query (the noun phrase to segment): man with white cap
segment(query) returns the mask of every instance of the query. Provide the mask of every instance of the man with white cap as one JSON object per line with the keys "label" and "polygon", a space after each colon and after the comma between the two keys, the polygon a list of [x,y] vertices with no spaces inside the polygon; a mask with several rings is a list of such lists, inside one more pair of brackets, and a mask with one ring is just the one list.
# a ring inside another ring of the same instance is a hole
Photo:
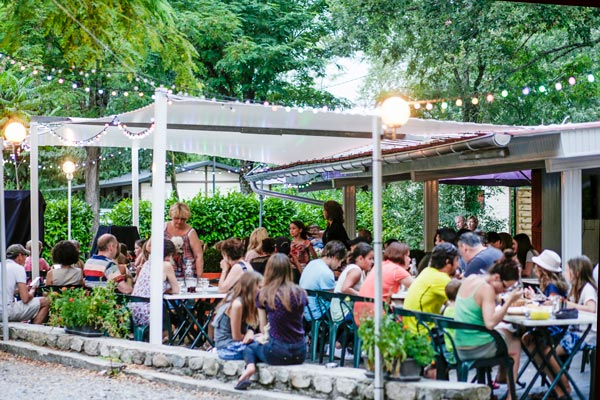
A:
{"label": "man with white cap", "polygon": [[[33,324],[41,324],[45,321],[49,311],[49,302],[47,298],[43,297],[33,297],[38,284],[35,284],[29,289],[26,284],[26,274],[24,266],[27,257],[30,253],[20,244],[13,244],[6,249],[6,282],[0,283],[0,290],[6,290],[8,294],[8,304],[7,308],[9,321],[27,321],[31,320]],[[19,294],[21,300],[14,301],[15,292]],[[4,312],[3,305],[0,305],[0,316]]]}

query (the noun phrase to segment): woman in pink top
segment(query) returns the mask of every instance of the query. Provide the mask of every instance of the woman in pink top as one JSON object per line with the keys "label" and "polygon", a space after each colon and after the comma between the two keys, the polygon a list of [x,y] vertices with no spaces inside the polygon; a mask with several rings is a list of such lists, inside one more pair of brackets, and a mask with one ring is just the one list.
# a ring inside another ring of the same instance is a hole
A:
{"label": "woman in pink top", "polygon": [[[398,292],[402,284],[407,288],[411,285],[413,279],[405,267],[410,265],[410,249],[406,244],[398,242],[393,242],[384,251],[382,267],[382,295],[384,301],[388,302],[393,294]],[[370,298],[374,298],[375,294],[375,274],[373,268],[370,273],[367,275],[359,292],[359,296]],[[373,314],[373,303],[356,302],[354,309],[354,316],[357,323],[363,318]]]}

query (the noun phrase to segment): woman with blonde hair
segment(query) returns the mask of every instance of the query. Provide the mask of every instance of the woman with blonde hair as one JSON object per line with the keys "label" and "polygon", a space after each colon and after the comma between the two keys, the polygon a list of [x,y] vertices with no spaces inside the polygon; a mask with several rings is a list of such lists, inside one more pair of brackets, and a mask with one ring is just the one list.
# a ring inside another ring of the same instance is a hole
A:
{"label": "woman with blonde hair", "polygon": [[235,388],[239,390],[246,390],[251,384],[249,379],[256,371],[256,362],[265,362],[271,365],[295,365],[303,363],[306,355],[306,347],[305,334],[303,326],[303,310],[308,301],[305,291],[295,284],[292,279],[292,273],[290,260],[286,255],[277,253],[272,255],[267,263],[263,284],[256,298],[261,332],[265,332],[268,323],[268,341],[263,344],[259,337],[255,337],[255,341],[247,346],[244,351],[245,369],[239,379]]}
{"label": "woman with blonde hair", "polygon": [[244,350],[249,343],[253,341],[255,331],[257,331],[258,321],[258,314],[256,306],[256,297],[263,276],[253,271],[249,271],[244,273],[228,294],[216,308],[215,318],[213,320],[215,346],[219,357],[224,360],[242,360]]}
{"label": "woman with blonde hair", "polygon": [[268,237],[268,231],[263,227],[259,227],[254,230],[251,234],[249,238],[248,246],[246,250],[245,261],[249,263],[255,258],[263,255],[261,252],[262,241]]}
{"label": "woman with blonde hair", "polygon": [[187,223],[191,215],[190,207],[180,201],[172,205],[169,209],[169,214],[171,221],[167,222],[165,227],[164,234],[165,239],[176,241],[178,237],[183,240],[182,255],[175,254],[174,259],[176,267],[175,271],[178,277],[182,277],[184,273],[185,262],[190,261],[196,277],[200,278],[203,272],[204,263],[203,254],[203,243],[199,238],[193,227]]}

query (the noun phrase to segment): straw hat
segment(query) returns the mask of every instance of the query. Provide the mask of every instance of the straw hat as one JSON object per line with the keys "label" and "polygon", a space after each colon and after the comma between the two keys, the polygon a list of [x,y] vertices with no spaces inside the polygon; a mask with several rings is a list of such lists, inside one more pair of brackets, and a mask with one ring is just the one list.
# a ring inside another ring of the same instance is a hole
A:
{"label": "straw hat", "polygon": [[548,271],[558,273],[562,272],[561,265],[561,259],[558,254],[551,250],[545,250],[538,256],[532,257],[532,261],[537,265],[542,268]]}

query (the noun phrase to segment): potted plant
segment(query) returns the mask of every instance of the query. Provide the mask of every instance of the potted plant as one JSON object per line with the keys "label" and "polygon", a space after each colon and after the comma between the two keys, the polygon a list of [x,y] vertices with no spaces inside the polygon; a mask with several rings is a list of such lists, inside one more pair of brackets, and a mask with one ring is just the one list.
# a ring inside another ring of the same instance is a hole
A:
{"label": "potted plant", "polygon": [[119,301],[118,295],[115,290],[116,283],[110,282],[106,287],[96,287],[92,290],[88,288],[63,288],[59,291],[50,292],[48,296],[50,303],[49,325],[54,326],[63,326],[67,332],[90,336],[100,336],[106,334],[113,337],[126,337],[130,329],[130,310]]}
{"label": "potted plant", "polygon": [[404,380],[419,380],[421,367],[428,365],[434,359],[434,351],[427,334],[411,331],[404,326],[401,321],[397,321],[393,315],[385,314],[381,321],[379,334],[375,336],[373,317],[368,317],[362,320],[358,331],[363,343],[363,348],[366,354],[366,369],[372,372],[374,365],[374,359],[375,345],[379,348],[382,356],[384,373],[390,378]]}

